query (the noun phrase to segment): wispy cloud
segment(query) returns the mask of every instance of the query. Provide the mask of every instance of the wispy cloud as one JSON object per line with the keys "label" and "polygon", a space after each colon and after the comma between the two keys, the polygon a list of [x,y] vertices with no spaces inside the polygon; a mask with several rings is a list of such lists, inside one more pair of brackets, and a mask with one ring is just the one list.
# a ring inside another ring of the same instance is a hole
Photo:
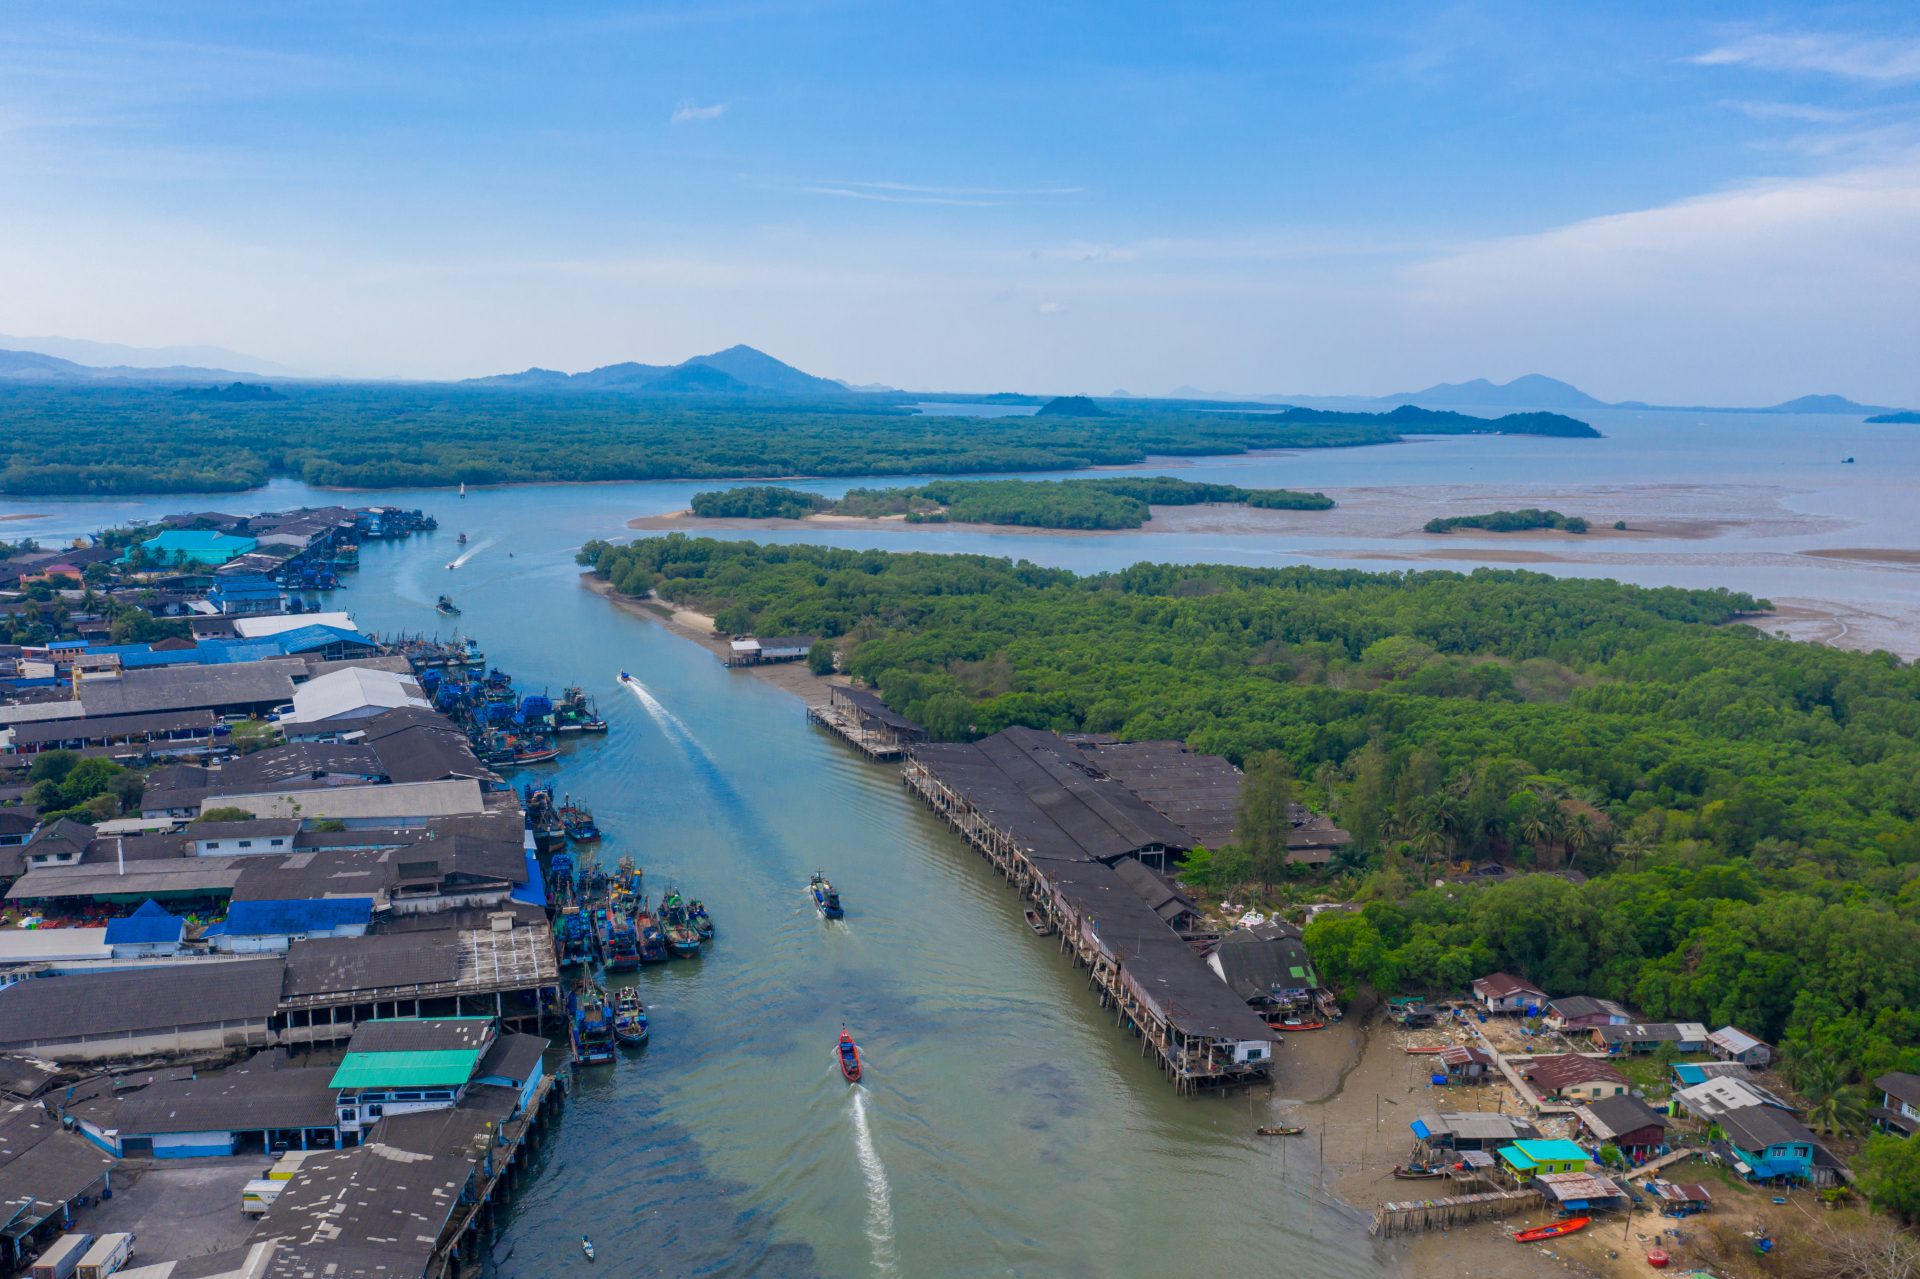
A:
{"label": "wispy cloud", "polygon": [[1788,102],[1737,100],[1723,100],[1719,105],[1759,120],[1781,120],[1819,124],[1837,124],[1848,123],[1861,117],[1865,112]]}
{"label": "wispy cloud", "polygon": [[1764,70],[1814,72],[1876,83],[1896,83],[1920,80],[1920,40],[1872,38],[1813,33],[1791,35],[1753,33],[1689,58],[1695,64],[1709,66],[1748,66]]}
{"label": "wispy cloud", "polygon": [[724,103],[716,103],[708,105],[700,105],[688,100],[680,103],[671,114],[670,121],[675,125],[717,120],[724,116],[728,106]]}
{"label": "wispy cloud", "polygon": [[884,181],[829,181],[803,185],[798,190],[812,194],[885,203],[979,207],[995,207],[1012,203],[1021,203],[1080,194],[1081,188],[1066,186],[1003,187],[985,186],[946,186]]}
{"label": "wispy cloud", "polygon": [[1062,313],[1065,309],[1062,303],[1052,301],[1044,301],[1038,306],[1039,313],[1043,315],[1052,315]]}

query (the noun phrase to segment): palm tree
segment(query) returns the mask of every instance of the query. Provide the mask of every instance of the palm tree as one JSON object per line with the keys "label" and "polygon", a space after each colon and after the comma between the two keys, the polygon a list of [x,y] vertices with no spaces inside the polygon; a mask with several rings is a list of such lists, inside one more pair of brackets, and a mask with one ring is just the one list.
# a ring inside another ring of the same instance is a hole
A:
{"label": "palm tree", "polygon": [[1867,1128],[1869,1104],[1864,1089],[1855,1085],[1844,1085],[1833,1089],[1811,1105],[1806,1114],[1806,1122],[1815,1132],[1830,1136],[1850,1135],[1862,1132]]}

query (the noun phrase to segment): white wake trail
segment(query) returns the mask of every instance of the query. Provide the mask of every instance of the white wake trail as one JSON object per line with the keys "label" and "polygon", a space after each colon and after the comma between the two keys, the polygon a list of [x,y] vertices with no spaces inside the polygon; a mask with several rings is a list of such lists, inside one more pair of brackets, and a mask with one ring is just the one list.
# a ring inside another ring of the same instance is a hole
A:
{"label": "white wake trail", "polygon": [[884,1275],[897,1272],[897,1257],[889,1183],[885,1167],[874,1144],[865,1109],[865,1090],[857,1085],[851,1089],[853,1122],[856,1151],[866,1182],[869,1201],[866,1226],[866,1233],[873,1247],[875,1270]]}
{"label": "white wake trail", "polygon": [[497,544],[500,539],[496,537],[479,543],[470,545],[452,561],[449,567],[456,569],[465,565],[470,559],[481,551]]}
{"label": "white wake trail", "polygon": [[694,751],[710,763],[712,758],[684,722],[655,698],[638,679],[630,677],[626,686],[637,698],[662,732],[684,754]]}

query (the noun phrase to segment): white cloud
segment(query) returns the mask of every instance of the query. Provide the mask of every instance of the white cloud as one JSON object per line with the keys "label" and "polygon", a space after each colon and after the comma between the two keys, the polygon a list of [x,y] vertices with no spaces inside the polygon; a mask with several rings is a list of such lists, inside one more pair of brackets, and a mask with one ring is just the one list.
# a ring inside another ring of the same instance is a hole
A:
{"label": "white cloud", "polygon": [[1765,70],[1818,72],[1852,79],[1888,83],[1920,80],[1920,40],[1876,39],[1825,34],[1751,34],[1690,58],[1691,63],[1709,66],[1742,65]]}
{"label": "white cloud", "polygon": [[1080,194],[1082,188],[1058,185],[1023,187],[930,185],[889,181],[849,181],[822,181],[799,187],[804,193],[885,203],[938,205],[968,207],[997,207],[1005,204]]}
{"label": "white cloud", "polygon": [[679,124],[717,120],[725,114],[727,107],[725,103],[717,103],[709,105],[699,105],[689,100],[680,103],[673,112],[670,118],[670,123]]}
{"label": "white cloud", "polygon": [[1065,308],[1061,303],[1053,301],[1047,301],[1039,304],[1038,311],[1044,315],[1052,315],[1062,313]]}
{"label": "white cloud", "polygon": [[1819,124],[1842,124],[1858,119],[1864,112],[1831,108],[1799,103],[1739,100],[1724,100],[1718,105],[1742,113],[1753,119],[1768,120],[1783,120]]}

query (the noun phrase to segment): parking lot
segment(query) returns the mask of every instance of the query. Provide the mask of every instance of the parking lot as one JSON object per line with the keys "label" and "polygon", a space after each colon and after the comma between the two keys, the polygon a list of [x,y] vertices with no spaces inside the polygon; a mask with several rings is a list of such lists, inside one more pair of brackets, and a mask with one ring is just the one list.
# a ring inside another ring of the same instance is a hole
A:
{"label": "parking lot", "polygon": [[75,1228],[94,1235],[122,1231],[134,1233],[137,1257],[182,1259],[233,1248],[245,1240],[256,1221],[241,1211],[241,1190],[248,1181],[263,1175],[271,1160],[257,1153],[232,1157],[183,1160],[128,1159],[113,1169],[114,1198],[91,1206],[78,1215]]}

